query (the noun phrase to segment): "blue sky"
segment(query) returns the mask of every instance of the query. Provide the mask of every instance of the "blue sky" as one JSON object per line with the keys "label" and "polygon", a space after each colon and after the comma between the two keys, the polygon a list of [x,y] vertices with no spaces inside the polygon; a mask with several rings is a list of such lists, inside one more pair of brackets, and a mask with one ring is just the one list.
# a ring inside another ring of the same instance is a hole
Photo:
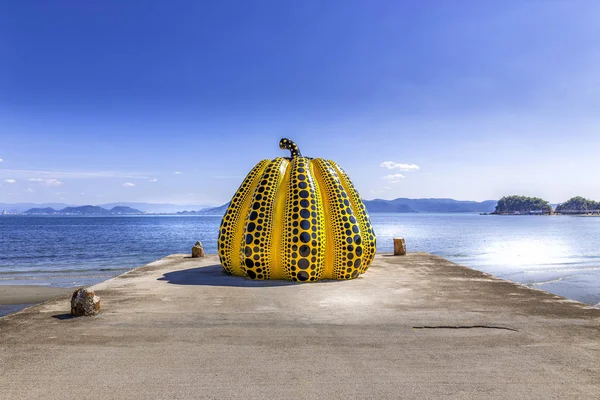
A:
{"label": "blue sky", "polygon": [[595,176],[600,166],[600,23],[600,3],[595,1],[296,1],[177,1],[4,1],[0,7],[0,202],[65,202],[75,204],[97,204],[115,201],[169,202],[187,204],[218,204],[228,201],[247,172],[261,159],[284,155],[277,145],[283,135],[297,141],[304,155],[334,159],[347,170],[364,198],[431,197],[483,200],[514,193],[539,196],[556,203],[580,194],[600,201],[600,189]]}

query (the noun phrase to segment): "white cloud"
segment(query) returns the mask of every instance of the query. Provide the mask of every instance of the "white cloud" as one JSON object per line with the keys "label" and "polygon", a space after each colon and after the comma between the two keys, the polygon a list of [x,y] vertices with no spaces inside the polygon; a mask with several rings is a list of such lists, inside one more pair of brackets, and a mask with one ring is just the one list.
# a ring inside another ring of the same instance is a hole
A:
{"label": "white cloud", "polygon": [[396,183],[400,182],[401,178],[402,179],[406,177],[402,174],[393,174],[383,177],[383,179],[384,179],[390,183]]}
{"label": "white cloud", "polygon": [[180,175],[183,173],[181,172],[177,171],[173,173],[176,175]]}
{"label": "white cloud", "polygon": [[133,187],[137,186],[133,183],[129,182],[125,183],[121,186],[126,187]]}
{"label": "white cloud", "polygon": [[28,187],[27,192],[31,193],[35,192],[35,190],[31,188],[29,188]]}
{"label": "white cloud", "polygon": [[148,180],[151,182],[157,182],[157,179],[155,178]]}
{"label": "white cloud", "polygon": [[35,182],[45,186],[59,186],[63,184],[64,183],[56,179],[49,179],[35,178],[31,178],[27,181],[34,182]]}
{"label": "white cloud", "polygon": [[16,181],[17,180],[13,179],[7,178],[9,179],[5,179],[4,182],[9,183],[16,183]]}
{"label": "white cloud", "polygon": [[4,161],[1,157],[0,159],[0,163],[2,163]]}
{"label": "white cloud", "polygon": [[402,171],[413,171],[421,169],[418,165],[414,164],[406,164],[398,163],[391,161],[385,161],[380,164],[380,167],[388,169],[399,169]]}

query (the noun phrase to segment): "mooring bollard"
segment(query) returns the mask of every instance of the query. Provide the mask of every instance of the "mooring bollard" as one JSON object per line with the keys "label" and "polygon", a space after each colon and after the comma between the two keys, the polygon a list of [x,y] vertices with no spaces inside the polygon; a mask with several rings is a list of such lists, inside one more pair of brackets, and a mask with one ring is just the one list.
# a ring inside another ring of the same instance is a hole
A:
{"label": "mooring bollard", "polygon": [[394,243],[394,255],[406,255],[406,248],[405,239],[403,238],[395,238],[393,239]]}
{"label": "mooring bollard", "polygon": [[192,248],[192,258],[204,257],[205,253],[201,242],[199,241],[197,241],[195,245]]}

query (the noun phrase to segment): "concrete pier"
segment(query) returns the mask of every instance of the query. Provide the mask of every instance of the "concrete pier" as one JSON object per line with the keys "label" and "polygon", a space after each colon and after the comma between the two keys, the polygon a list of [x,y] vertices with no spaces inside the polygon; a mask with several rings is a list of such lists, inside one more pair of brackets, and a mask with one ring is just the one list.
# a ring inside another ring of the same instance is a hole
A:
{"label": "concrete pier", "polygon": [[389,399],[495,399],[548,398],[583,399],[600,398],[600,309],[508,282],[425,253],[409,253],[402,258],[379,254],[368,272],[356,280],[303,284],[275,281],[253,281],[224,275],[215,255],[197,259],[175,254],[92,287],[102,299],[102,313],[95,317],[69,318],[69,297],[57,299],[0,319],[0,399],[73,399],[82,397],[93,399],[264,399],[268,398]]}

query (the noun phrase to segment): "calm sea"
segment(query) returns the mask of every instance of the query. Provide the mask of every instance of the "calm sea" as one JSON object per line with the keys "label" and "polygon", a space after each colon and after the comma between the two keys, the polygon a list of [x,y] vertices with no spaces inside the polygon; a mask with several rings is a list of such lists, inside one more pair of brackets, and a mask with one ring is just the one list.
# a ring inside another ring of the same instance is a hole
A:
{"label": "calm sea", "polygon": [[[393,249],[392,237],[405,237],[409,251],[426,251],[479,270],[593,305],[600,305],[600,218],[557,216],[482,216],[475,214],[372,214],[372,219],[378,239],[378,251],[389,252]],[[204,216],[29,217],[19,216],[1,216],[0,221],[0,284],[28,284],[70,287],[95,283],[173,253],[188,253],[196,240],[201,240],[209,253],[215,253],[220,217]]]}

